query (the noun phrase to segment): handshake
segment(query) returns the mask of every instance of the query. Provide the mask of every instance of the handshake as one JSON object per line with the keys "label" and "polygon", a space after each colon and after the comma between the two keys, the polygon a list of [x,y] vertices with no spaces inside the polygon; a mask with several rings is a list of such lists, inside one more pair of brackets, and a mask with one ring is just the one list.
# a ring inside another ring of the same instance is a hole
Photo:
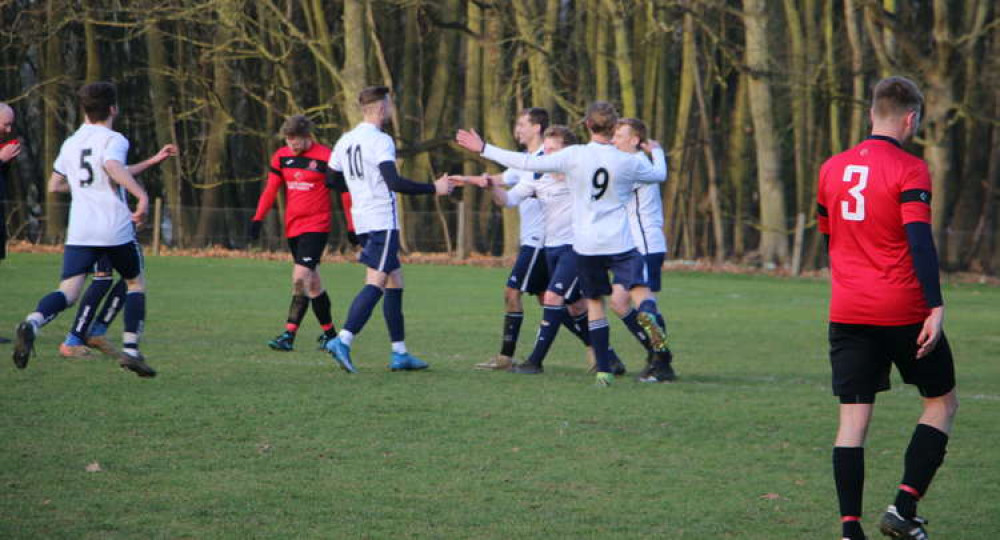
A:
{"label": "handshake", "polygon": [[452,187],[467,185],[474,185],[481,188],[488,188],[496,184],[488,173],[482,173],[484,174],[474,176],[456,175],[444,175],[437,181],[439,182],[446,180],[450,183]]}

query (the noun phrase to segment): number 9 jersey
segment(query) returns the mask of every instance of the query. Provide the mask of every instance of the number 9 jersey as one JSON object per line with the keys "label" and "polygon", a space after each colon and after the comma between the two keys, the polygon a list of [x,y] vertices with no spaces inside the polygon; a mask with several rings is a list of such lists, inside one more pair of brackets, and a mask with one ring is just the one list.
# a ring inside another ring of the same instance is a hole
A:
{"label": "number 9 jersey", "polygon": [[919,222],[930,223],[931,179],[925,162],[903,150],[893,138],[874,136],[851,149],[832,157],[821,166],[817,196],[818,225],[821,232],[828,235],[832,290],[829,321],[838,323],[889,326],[915,324],[923,321],[929,313],[909,250],[905,224]]}
{"label": "number 9 jersey", "polygon": [[128,141],[123,135],[101,125],[84,124],[63,143],[54,165],[54,172],[65,177],[70,187],[72,197],[66,241],[66,245],[89,246],[115,246],[129,243],[135,239],[134,229],[125,193],[108,175],[104,166],[107,161],[119,161],[123,167],[127,166]]}

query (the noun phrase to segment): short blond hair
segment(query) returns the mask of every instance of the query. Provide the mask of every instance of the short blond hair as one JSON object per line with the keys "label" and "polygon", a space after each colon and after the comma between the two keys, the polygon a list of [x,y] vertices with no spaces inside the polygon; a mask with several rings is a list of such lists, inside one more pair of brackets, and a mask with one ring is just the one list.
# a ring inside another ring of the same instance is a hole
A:
{"label": "short blond hair", "polygon": [[596,134],[608,136],[613,136],[614,130],[618,120],[618,114],[616,109],[611,103],[604,101],[596,101],[589,106],[586,113],[584,122],[588,130]]}
{"label": "short blond hair", "polygon": [[920,113],[923,104],[924,98],[916,84],[910,79],[898,76],[883,79],[877,83],[873,90],[872,107],[873,113],[877,118],[900,117],[912,112]]}

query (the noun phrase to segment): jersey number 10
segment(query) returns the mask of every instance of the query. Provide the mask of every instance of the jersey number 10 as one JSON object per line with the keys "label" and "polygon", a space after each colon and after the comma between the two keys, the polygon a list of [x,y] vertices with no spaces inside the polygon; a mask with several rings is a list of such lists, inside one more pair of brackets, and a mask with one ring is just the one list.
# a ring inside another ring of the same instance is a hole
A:
{"label": "jersey number 10", "polygon": [[347,151],[349,174],[352,178],[359,180],[363,179],[362,154],[360,145],[348,146]]}
{"label": "jersey number 10", "polygon": [[857,183],[847,191],[854,198],[854,206],[853,211],[851,201],[841,201],[841,211],[843,219],[849,221],[863,221],[865,217],[865,200],[863,192],[867,185],[869,170],[868,166],[848,165],[844,171],[843,182],[852,183],[857,179]]}

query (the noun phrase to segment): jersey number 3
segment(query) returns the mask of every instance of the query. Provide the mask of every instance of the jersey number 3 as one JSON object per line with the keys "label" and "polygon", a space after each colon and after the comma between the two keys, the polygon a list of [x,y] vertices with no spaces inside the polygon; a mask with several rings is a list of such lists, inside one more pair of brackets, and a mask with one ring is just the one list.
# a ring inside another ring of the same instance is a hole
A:
{"label": "jersey number 3", "polygon": [[869,170],[868,166],[848,165],[844,171],[843,181],[849,183],[854,183],[856,178],[857,183],[848,190],[848,194],[854,199],[853,204],[853,210],[851,201],[841,201],[841,211],[843,219],[849,221],[863,221],[865,217],[865,200],[863,192],[867,185]]}

